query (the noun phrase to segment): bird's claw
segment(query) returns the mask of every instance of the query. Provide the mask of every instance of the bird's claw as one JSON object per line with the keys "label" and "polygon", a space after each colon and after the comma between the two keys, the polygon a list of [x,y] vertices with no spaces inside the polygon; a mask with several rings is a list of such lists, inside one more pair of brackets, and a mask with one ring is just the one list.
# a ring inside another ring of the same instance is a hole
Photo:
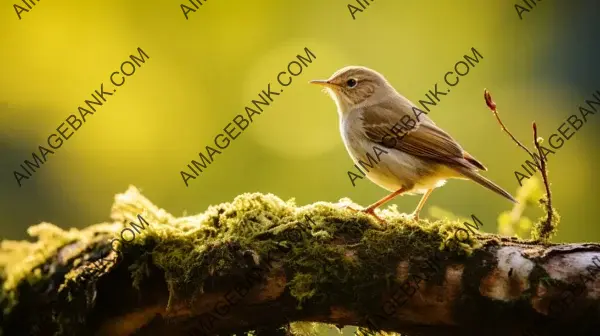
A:
{"label": "bird's claw", "polygon": [[361,210],[361,212],[368,214],[372,216],[377,219],[380,223],[386,226],[387,226],[387,222],[375,214],[374,208],[368,208]]}
{"label": "bird's claw", "polygon": [[347,205],[343,207],[344,208],[353,212],[362,212],[370,215],[376,218],[380,223],[386,225],[387,227],[387,222],[376,215],[374,211],[375,210],[374,208],[358,209],[352,208],[351,206]]}

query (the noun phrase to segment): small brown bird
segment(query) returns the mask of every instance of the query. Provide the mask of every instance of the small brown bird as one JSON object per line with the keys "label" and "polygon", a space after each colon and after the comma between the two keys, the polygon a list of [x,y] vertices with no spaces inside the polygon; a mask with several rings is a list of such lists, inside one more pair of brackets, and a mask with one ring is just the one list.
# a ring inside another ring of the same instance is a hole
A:
{"label": "small brown bird", "polygon": [[[494,183],[479,174],[477,170],[487,170],[479,161],[469,154],[447,133],[440,128],[421,110],[394,89],[381,74],[365,67],[349,66],[336,71],[328,80],[313,80],[312,83],[324,86],[335,102],[340,119],[340,129],[343,141],[349,154],[355,162],[373,149],[374,146],[379,146],[388,153],[371,169],[365,174],[369,179],[392,193],[362,210],[376,217],[374,210],[400,194],[424,194],[411,216],[418,220],[420,211],[434,188],[442,186],[448,178],[470,179],[508,199],[513,202],[517,202],[510,194]],[[398,138],[398,129],[404,129],[402,136]]]}

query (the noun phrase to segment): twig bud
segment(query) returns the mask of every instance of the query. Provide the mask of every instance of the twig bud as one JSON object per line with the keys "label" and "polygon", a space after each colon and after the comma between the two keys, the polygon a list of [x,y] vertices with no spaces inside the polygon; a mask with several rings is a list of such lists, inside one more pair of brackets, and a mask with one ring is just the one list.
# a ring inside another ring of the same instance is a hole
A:
{"label": "twig bud", "polygon": [[497,110],[496,109],[496,105],[494,101],[492,99],[490,92],[486,89],[484,89],[484,96],[487,106],[493,111]]}

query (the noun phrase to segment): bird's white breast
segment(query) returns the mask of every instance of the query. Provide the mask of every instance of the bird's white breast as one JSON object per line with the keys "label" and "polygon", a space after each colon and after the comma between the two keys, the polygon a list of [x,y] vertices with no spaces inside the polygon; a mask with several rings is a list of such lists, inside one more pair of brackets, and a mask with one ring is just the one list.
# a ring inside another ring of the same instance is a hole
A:
{"label": "bird's white breast", "polygon": [[[356,109],[347,113],[345,117],[340,119],[340,132],[347,151],[358,168],[365,173],[367,178],[381,187],[391,191],[395,191],[403,187],[412,187],[412,192],[423,193],[428,189],[438,187],[444,184],[446,176],[451,177],[456,173],[446,169],[441,165],[433,165],[424,161],[420,158],[395,149],[388,148],[370,141],[365,135],[361,118],[361,110]],[[374,145],[387,152],[379,155],[379,160],[373,168],[360,164],[359,160],[369,164],[368,153],[375,159]]]}

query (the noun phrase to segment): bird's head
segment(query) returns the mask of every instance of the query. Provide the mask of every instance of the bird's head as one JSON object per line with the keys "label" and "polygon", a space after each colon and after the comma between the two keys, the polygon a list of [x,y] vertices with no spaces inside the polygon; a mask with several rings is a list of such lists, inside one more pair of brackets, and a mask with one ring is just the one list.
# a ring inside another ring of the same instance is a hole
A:
{"label": "bird's head", "polygon": [[312,80],[311,83],[324,86],[326,90],[336,102],[340,109],[345,112],[360,104],[368,106],[369,100],[375,100],[388,94],[388,90],[393,90],[384,77],[377,72],[368,68],[360,66],[348,66],[336,71],[328,80]]}

